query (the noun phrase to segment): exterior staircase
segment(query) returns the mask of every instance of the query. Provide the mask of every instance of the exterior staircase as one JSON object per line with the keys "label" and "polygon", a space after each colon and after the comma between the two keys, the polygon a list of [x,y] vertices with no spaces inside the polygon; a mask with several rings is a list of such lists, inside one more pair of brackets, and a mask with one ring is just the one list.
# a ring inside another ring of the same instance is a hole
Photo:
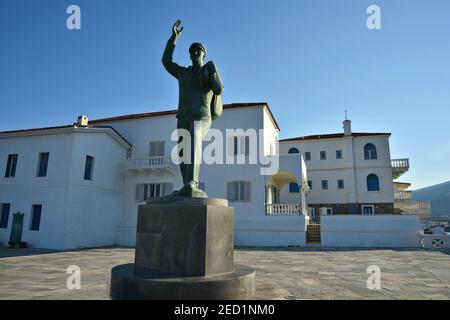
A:
{"label": "exterior staircase", "polygon": [[306,243],[309,244],[319,244],[320,246],[321,240],[321,235],[320,228],[320,224],[309,224],[307,225],[306,238]]}

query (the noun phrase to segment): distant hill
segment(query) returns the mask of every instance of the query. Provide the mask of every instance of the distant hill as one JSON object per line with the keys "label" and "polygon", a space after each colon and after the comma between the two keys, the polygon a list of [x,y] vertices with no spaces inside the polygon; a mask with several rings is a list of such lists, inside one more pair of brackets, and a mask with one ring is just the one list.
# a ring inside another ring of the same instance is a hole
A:
{"label": "distant hill", "polygon": [[443,183],[420,189],[413,191],[412,195],[412,199],[418,201],[429,201],[431,204],[431,208],[433,216],[435,219],[441,216],[446,215],[450,218],[450,181]]}

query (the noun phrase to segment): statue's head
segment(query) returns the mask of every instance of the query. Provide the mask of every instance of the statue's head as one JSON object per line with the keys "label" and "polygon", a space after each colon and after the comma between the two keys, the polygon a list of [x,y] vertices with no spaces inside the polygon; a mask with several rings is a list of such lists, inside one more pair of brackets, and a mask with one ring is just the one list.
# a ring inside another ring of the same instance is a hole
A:
{"label": "statue's head", "polygon": [[197,62],[202,63],[204,58],[205,58],[207,53],[206,49],[204,45],[200,43],[193,43],[190,47],[189,49],[190,57],[192,61],[193,62]]}

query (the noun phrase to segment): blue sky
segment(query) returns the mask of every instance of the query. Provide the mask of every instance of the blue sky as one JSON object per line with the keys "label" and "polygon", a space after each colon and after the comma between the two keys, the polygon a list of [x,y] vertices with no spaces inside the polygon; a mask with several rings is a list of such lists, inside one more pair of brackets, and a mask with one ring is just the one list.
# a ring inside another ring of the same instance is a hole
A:
{"label": "blue sky", "polygon": [[[184,29],[174,56],[175,60],[184,66],[190,63],[187,50],[190,43],[200,41],[206,45],[209,59],[216,61],[225,86],[224,99],[226,103],[268,101],[281,127],[280,138],[312,134],[340,132],[345,109],[352,121],[354,131],[391,132],[391,154],[393,158],[410,158],[411,170],[400,180],[412,182],[414,189],[450,180],[450,0],[371,0],[240,0],[222,1],[72,0],[0,0],[0,130],[47,126],[72,123],[79,114],[87,114],[91,119],[117,115],[172,109],[177,106],[177,84],[162,67],[161,55],[173,23],[178,18],[183,21]],[[70,31],[66,28],[66,9],[71,3],[81,6],[82,29]],[[381,7],[382,29],[369,31],[366,26],[367,8],[372,3]]]}

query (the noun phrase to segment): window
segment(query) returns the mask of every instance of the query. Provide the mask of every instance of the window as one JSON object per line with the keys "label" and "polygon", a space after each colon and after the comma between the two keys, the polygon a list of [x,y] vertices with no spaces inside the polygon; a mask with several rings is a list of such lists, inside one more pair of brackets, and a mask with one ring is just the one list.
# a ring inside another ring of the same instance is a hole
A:
{"label": "window", "polygon": [[323,180],[321,181],[322,189],[324,190],[328,189],[328,180]]}
{"label": "window", "polygon": [[248,156],[250,153],[250,136],[245,136],[244,139],[244,151],[246,156]]}
{"label": "window", "polygon": [[232,202],[239,201],[243,202],[247,202],[250,201],[251,195],[251,183],[247,181],[235,181],[231,182],[228,182],[227,188],[228,200]]}
{"label": "window", "polygon": [[132,157],[132,149],[130,148],[131,149],[127,149],[126,158],[127,159],[131,159]]}
{"label": "window", "polygon": [[363,205],[362,208],[362,214],[365,215],[373,215],[375,213],[374,206],[375,205]]}
{"label": "window", "polygon": [[289,192],[292,193],[299,193],[299,187],[297,183],[289,183]]}
{"label": "window", "polygon": [[367,176],[367,190],[370,191],[380,191],[379,179],[377,175],[373,174],[371,174]]}
{"label": "window", "polygon": [[299,152],[300,151],[296,148],[290,148],[288,152],[288,154],[298,154]]}
{"label": "window", "polygon": [[38,204],[34,204],[36,205],[32,205],[32,211],[30,229],[32,231],[39,231],[40,227],[41,215],[42,209],[42,205]]}
{"label": "window", "polygon": [[149,157],[160,157],[165,155],[165,141],[151,141],[149,144]]}
{"label": "window", "polygon": [[342,150],[336,150],[336,159],[342,159],[343,158],[342,155]]}
{"label": "window", "polygon": [[333,208],[331,208],[327,207],[326,210],[327,215],[332,215],[333,213]]}
{"label": "window", "polygon": [[94,157],[90,156],[86,156],[85,168],[84,177],[85,180],[92,180],[93,178],[94,159]]}
{"label": "window", "polygon": [[365,160],[373,160],[377,159],[377,151],[375,145],[371,144],[373,143],[369,143],[365,145],[364,150],[364,154]]}
{"label": "window", "polygon": [[[233,155],[244,155],[248,156],[250,152],[250,136],[234,136],[233,139]],[[272,146],[270,143],[270,154],[272,154],[273,150],[272,151]]]}
{"label": "window", "polygon": [[305,152],[305,161],[310,161],[311,159],[311,152]]}
{"label": "window", "polygon": [[320,151],[320,160],[326,160],[326,151]]}
{"label": "window", "polygon": [[337,180],[337,188],[340,189],[344,189],[344,180]]}
{"label": "window", "polygon": [[0,228],[6,228],[8,227],[8,223],[10,210],[10,204],[8,203],[2,203],[4,204],[0,204],[1,213],[0,222]]}
{"label": "window", "polygon": [[11,177],[15,177],[16,168],[18,159],[18,155],[16,154],[11,154],[9,155],[8,156],[7,165],[5,175],[6,178]]}
{"label": "window", "polygon": [[313,186],[312,188],[312,182],[313,181],[309,180],[307,182],[310,189],[312,190]]}
{"label": "window", "polygon": [[47,173],[48,162],[49,158],[49,153],[47,152],[45,153],[41,153],[39,154],[38,169],[37,176],[40,177],[46,177]]}
{"label": "window", "polygon": [[173,189],[173,184],[171,183],[152,183],[148,184],[137,184],[136,187],[136,193],[135,198],[136,202],[143,202],[147,200],[149,198],[156,198],[161,197],[167,195],[171,193]]}

